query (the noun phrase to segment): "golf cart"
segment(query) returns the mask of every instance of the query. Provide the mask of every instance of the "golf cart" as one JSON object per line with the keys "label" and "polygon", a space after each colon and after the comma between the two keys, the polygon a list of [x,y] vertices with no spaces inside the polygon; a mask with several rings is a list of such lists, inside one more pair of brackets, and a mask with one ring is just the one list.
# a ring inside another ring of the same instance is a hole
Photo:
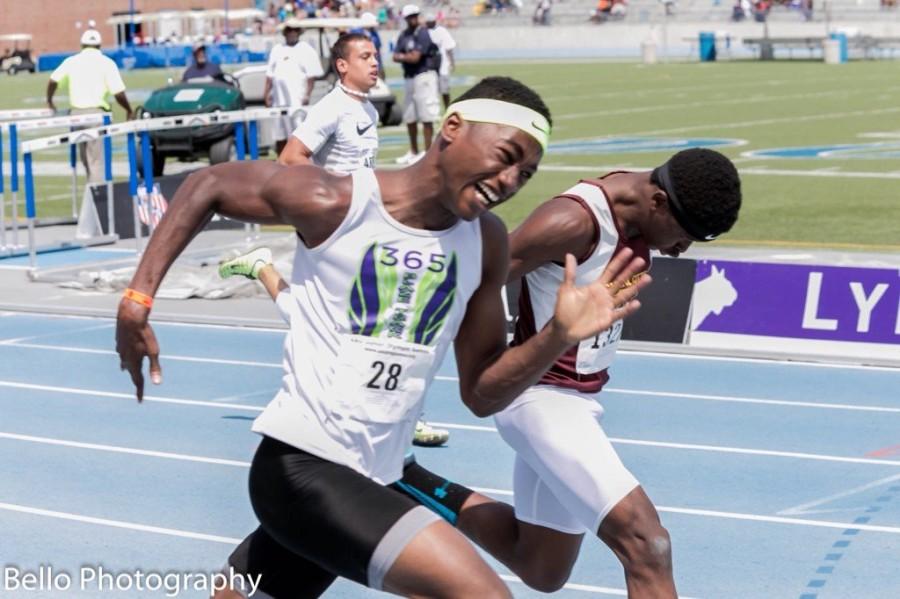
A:
{"label": "golf cart", "polygon": [[[334,87],[338,77],[330,61],[330,50],[340,32],[364,27],[365,22],[360,18],[316,18],[314,19],[300,19],[303,33],[300,41],[310,43],[318,52],[326,74],[323,79],[317,80],[310,99],[310,104],[314,104]],[[380,77],[369,93],[369,98],[379,115],[379,119],[382,125],[399,125],[402,121],[402,108],[394,94]],[[233,73],[240,86],[248,105],[263,105],[265,100],[263,96],[266,74],[266,65],[256,65],[243,68]],[[310,35],[307,31],[315,33]]]}
{"label": "golf cart", "polygon": [[[0,42],[8,41],[13,43],[13,47],[5,49],[0,57],[0,70],[10,75],[14,75],[20,72],[35,72],[36,66],[31,56],[30,45],[32,37],[30,34],[15,33],[11,34],[0,35]],[[19,48],[19,42],[24,42],[23,47]]]}
{"label": "golf cart", "polygon": [[[173,84],[153,91],[144,104],[137,109],[137,118],[150,118],[188,114],[198,114],[223,111],[242,110],[247,104],[236,80],[224,73],[224,80],[220,81],[209,78],[194,79],[183,83]],[[150,132],[150,137],[154,176],[162,176],[166,157],[175,157],[184,161],[192,161],[205,157],[213,164],[230,161],[236,156],[233,135],[234,127],[231,123]],[[142,163],[141,148],[138,144],[138,164]]]}

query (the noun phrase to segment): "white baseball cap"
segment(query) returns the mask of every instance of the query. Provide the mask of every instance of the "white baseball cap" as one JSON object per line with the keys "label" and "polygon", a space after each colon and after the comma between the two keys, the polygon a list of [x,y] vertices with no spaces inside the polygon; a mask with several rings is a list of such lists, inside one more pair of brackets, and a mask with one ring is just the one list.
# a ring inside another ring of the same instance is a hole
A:
{"label": "white baseball cap", "polygon": [[303,24],[301,20],[295,17],[291,17],[287,19],[280,25],[280,29],[303,29]]}
{"label": "white baseball cap", "polygon": [[378,22],[376,17],[373,13],[369,12],[365,12],[360,15],[360,19],[363,23],[363,27],[374,27],[378,25]]}
{"label": "white baseball cap", "polygon": [[403,18],[407,18],[411,16],[418,15],[420,14],[420,10],[418,6],[413,4],[408,4],[402,7],[401,14]]}
{"label": "white baseball cap", "polygon": [[87,29],[82,35],[79,43],[83,46],[93,46],[100,47],[102,41],[100,33],[96,30],[92,29]]}

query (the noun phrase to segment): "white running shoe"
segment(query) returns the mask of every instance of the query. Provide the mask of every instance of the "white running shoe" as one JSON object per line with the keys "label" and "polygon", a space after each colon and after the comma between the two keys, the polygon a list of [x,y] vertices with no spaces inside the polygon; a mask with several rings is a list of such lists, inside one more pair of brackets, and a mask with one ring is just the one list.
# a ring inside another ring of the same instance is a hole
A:
{"label": "white running shoe", "polygon": [[410,150],[403,155],[397,158],[395,161],[397,164],[406,165],[412,164],[416,160],[417,154],[415,154]]}
{"label": "white running shoe", "polygon": [[449,438],[449,431],[444,429],[439,429],[431,427],[428,423],[423,420],[417,420],[414,436],[413,444],[418,446],[433,447],[441,446],[447,442]]}
{"label": "white running shoe", "polygon": [[220,277],[224,279],[232,276],[239,275],[251,279],[256,280],[260,269],[267,265],[272,263],[272,254],[270,249],[266,247],[260,247],[249,252],[220,263],[218,271]]}

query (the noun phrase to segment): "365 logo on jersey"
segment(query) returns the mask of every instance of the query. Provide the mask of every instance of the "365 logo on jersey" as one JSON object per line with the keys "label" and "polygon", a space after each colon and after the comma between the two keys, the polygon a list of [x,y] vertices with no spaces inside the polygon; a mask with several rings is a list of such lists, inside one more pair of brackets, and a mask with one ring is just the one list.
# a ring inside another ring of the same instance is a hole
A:
{"label": "365 logo on jersey", "polygon": [[457,294],[457,257],[455,252],[446,254],[372,243],[366,250],[362,258],[358,272],[351,285],[348,310],[351,333],[360,335],[391,338],[425,345],[431,345],[445,324]]}

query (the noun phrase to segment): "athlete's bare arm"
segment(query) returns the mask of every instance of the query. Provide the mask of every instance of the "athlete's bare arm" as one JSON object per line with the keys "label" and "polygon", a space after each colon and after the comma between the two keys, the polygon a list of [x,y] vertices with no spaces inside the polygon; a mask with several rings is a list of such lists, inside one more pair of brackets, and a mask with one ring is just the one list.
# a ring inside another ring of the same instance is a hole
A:
{"label": "athlete's bare arm", "polygon": [[542,204],[531,213],[520,226],[509,235],[510,257],[510,269],[507,281],[516,281],[524,275],[549,262],[563,263],[567,253],[571,253],[578,259],[587,256],[597,242],[597,233],[594,219],[589,211],[578,202],[568,197],[559,196]]}
{"label": "athlete's bare arm", "polygon": [[[130,285],[132,289],[153,297],[170,266],[191,240],[216,213],[235,219],[262,224],[288,224],[294,226],[308,246],[315,246],[325,240],[339,225],[348,211],[351,195],[351,179],[334,176],[319,168],[305,166],[287,167],[266,161],[235,162],[209,167],[189,176],[176,192],[165,215],[151,238]],[[142,400],[144,381],[142,371],[143,357],[149,357],[151,378],[155,384],[160,382],[159,347],[152,329],[148,323],[149,309],[133,301],[122,299],[118,310],[116,340],[122,368],[128,370],[135,385],[138,401]]]}
{"label": "athlete's bare arm", "polygon": [[635,312],[640,305],[635,298],[638,291],[649,283],[649,277],[642,278],[625,292],[616,295],[612,290],[619,289],[631,277],[644,269],[644,260],[633,258],[630,250],[621,251],[611,262],[600,278],[589,285],[578,287],[574,285],[576,258],[570,254],[565,257],[566,275],[559,292],[554,317],[541,331],[521,345],[507,349],[505,321],[501,292],[508,275],[508,251],[505,227],[496,215],[481,215],[483,246],[482,282],[468,302],[466,314],[454,342],[459,374],[461,398],[475,415],[484,417],[501,411],[526,389],[537,382],[540,377],[566,349],[578,342],[608,328],[614,322]]}
{"label": "athlete's bare arm", "polygon": [[294,135],[290,135],[284,148],[278,157],[278,163],[285,165],[312,165],[311,157],[313,153],[303,142]]}

